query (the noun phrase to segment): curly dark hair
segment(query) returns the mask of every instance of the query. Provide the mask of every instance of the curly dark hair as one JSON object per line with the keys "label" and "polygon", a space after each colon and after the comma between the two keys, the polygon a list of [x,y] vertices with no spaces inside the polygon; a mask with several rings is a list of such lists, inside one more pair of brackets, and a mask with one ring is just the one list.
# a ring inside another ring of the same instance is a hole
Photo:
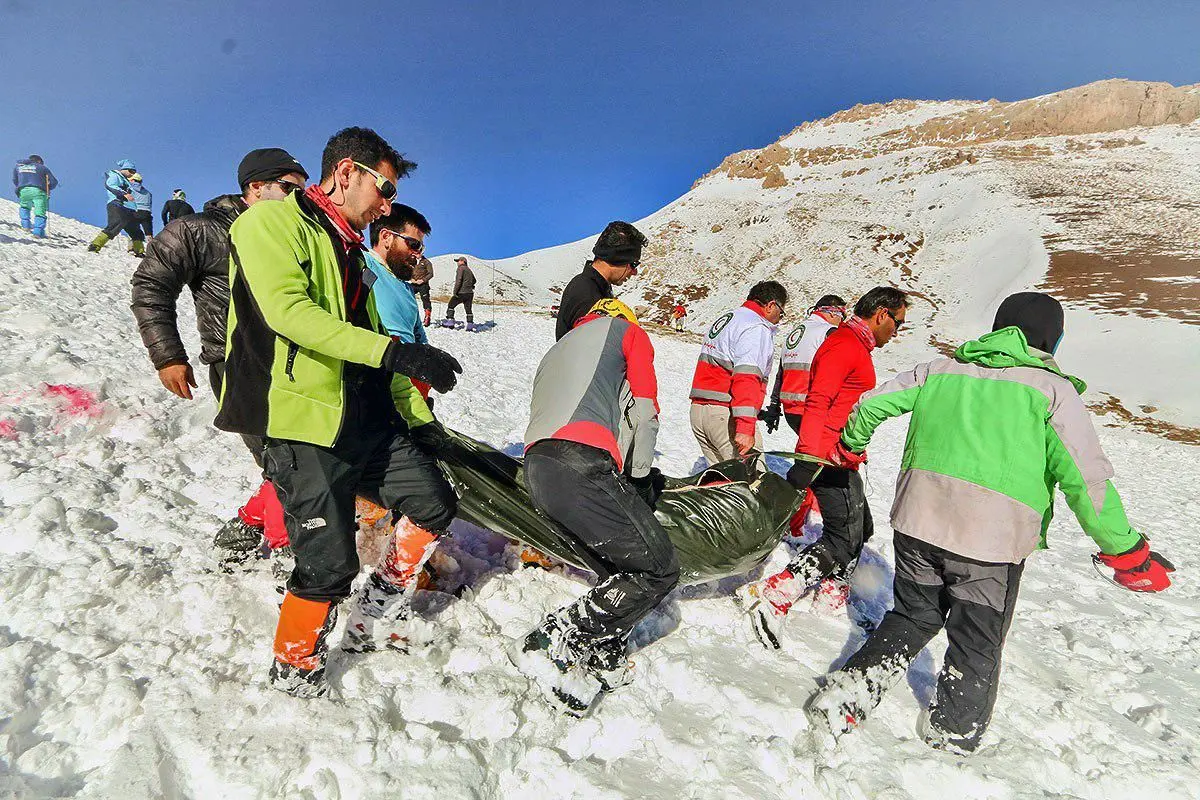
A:
{"label": "curly dark hair", "polygon": [[398,178],[404,178],[416,168],[417,164],[407,159],[393,148],[387,141],[372,129],[363,127],[348,127],[337,132],[328,141],[322,154],[321,171],[321,181],[326,180],[332,173],[338,162],[346,158],[359,162],[373,168],[382,163],[388,163],[394,167]]}

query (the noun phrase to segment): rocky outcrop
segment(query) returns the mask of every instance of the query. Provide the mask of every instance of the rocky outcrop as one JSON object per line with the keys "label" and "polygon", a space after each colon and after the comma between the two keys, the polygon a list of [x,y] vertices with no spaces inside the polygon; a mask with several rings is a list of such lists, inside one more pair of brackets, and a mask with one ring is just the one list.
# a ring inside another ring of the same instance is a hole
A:
{"label": "rocky outcrop", "polygon": [[[1116,79],[1102,81],[1035,98],[1012,102],[991,100],[908,127],[894,129],[839,146],[787,147],[781,141],[813,127],[867,121],[891,113],[907,113],[920,107],[917,101],[899,100],[884,104],[858,105],[821,120],[806,123],[766,148],[738,152],[726,158],[716,169],[696,182],[717,174],[763,181],[763,188],[779,188],[789,183],[784,168],[791,166],[806,167],[879,156],[920,147],[962,148],[1004,141],[1019,141],[1037,138],[1099,134],[1142,127],[1187,124],[1200,118],[1200,85],[1177,87],[1167,83]],[[1136,139],[1109,142],[1098,146],[1115,147],[1138,144]],[[975,155],[958,153],[957,162],[974,161]],[[1019,157],[1021,153],[1013,149],[1009,155]]]}

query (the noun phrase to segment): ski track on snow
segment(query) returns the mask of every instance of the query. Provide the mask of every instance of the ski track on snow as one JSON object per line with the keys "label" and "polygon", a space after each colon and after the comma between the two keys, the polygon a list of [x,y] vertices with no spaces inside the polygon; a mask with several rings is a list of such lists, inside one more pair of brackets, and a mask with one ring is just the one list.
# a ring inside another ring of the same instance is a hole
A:
{"label": "ski track on snow", "polygon": [[[462,596],[422,593],[412,652],[335,657],[330,669],[341,697],[331,701],[296,701],[264,686],[279,596],[268,567],[227,575],[214,570],[211,535],[257,484],[256,470],[238,438],[211,428],[214,407],[202,368],[194,362],[201,387],[194,402],[175,400],[159,386],[128,312],[128,279],[135,265],[119,239],[98,256],[83,252],[95,229],[51,214],[51,240],[36,243],[18,230],[14,204],[0,201],[0,754],[0,794],[19,797],[309,797],[497,798],[502,797],[873,798],[1194,797],[1198,780],[1200,627],[1189,544],[1200,517],[1195,494],[1197,449],[1124,430],[1100,429],[1131,517],[1180,568],[1172,591],[1159,596],[1132,595],[1105,582],[1090,567],[1091,546],[1060,501],[1048,551],[1031,557],[1009,642],[989,747],[969,760],[929,750],[914,733],[918,710],[929,699],[945,640],[940,636],[864,727],[830,751],[811,745],[800,708],[817,676],[844,659],[862,640],[851,619],[792,614],[783,651],[769,654],[753,643],[729,596],[738,579],[678,591],[637,630],[636,682],[604,699],[594,716],[577,722],[554,713],[504,657],[503,644],[585,589],[582,576],[517,568],[513,549],[497,537],[458,523],[439,564],[467,587]],[[504,309],[487,335],[432,329],[433,342],[456,354],[467,369],[457,391],[438,400],[439,416],[451,426],[502,447],[522,440],[533,370],[552,340],[552,319],[532,312]],[[879,528],[854,582],[855,612],[878,619],[890,602],[891,548],[887,516],[905,426],[893,421],[879,431],[869,467],[870,504]],[[687,422],[687,391],[697,346],[682,339],[655,337],[663,414],[659,464],[668,474],[688,474],[699,456]],[[905,332],[913,342],[881,353],[881,371],[906,367],[924,334]],[[186,292],[179,324],[193,354],[199,351]],[[788,450],[789,437],[776,433],[767,444]],[[782,566],[789,554],[783,545],[768,566]],[[67,397],[47,385],[84,389]]]}

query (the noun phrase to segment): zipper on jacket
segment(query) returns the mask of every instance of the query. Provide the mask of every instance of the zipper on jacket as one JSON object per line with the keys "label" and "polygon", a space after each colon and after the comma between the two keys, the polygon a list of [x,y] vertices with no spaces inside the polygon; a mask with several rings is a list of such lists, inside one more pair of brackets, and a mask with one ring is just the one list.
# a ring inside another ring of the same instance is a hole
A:
{"label": "zipper on jacket", "polygon": [[288,342],[288,353],[285,368],[285,373],[291,382],[295,382],[295,378],[293,372],[294,364],[298,354],[299,346],[293,342]]}

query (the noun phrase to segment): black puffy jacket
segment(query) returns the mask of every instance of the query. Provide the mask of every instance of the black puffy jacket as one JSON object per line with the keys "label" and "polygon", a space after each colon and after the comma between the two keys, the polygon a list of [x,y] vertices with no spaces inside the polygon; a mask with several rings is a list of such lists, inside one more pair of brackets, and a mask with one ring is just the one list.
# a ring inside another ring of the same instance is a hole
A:
{"label": "black puffy jacket", "polygon": [[239,195],[223,195],[208,201],[200,213],[183,217],[170,223],[147,245],[146,254],[132,277],[132,311],[155,370],[173,363],[186,363],[188,357],[177,327],[176,302],[185,285],[192,291],[201,343],[200,361],[209,364],[225,360],[225,341],[229,295],[229,229],[235,218],[248,207]]}

